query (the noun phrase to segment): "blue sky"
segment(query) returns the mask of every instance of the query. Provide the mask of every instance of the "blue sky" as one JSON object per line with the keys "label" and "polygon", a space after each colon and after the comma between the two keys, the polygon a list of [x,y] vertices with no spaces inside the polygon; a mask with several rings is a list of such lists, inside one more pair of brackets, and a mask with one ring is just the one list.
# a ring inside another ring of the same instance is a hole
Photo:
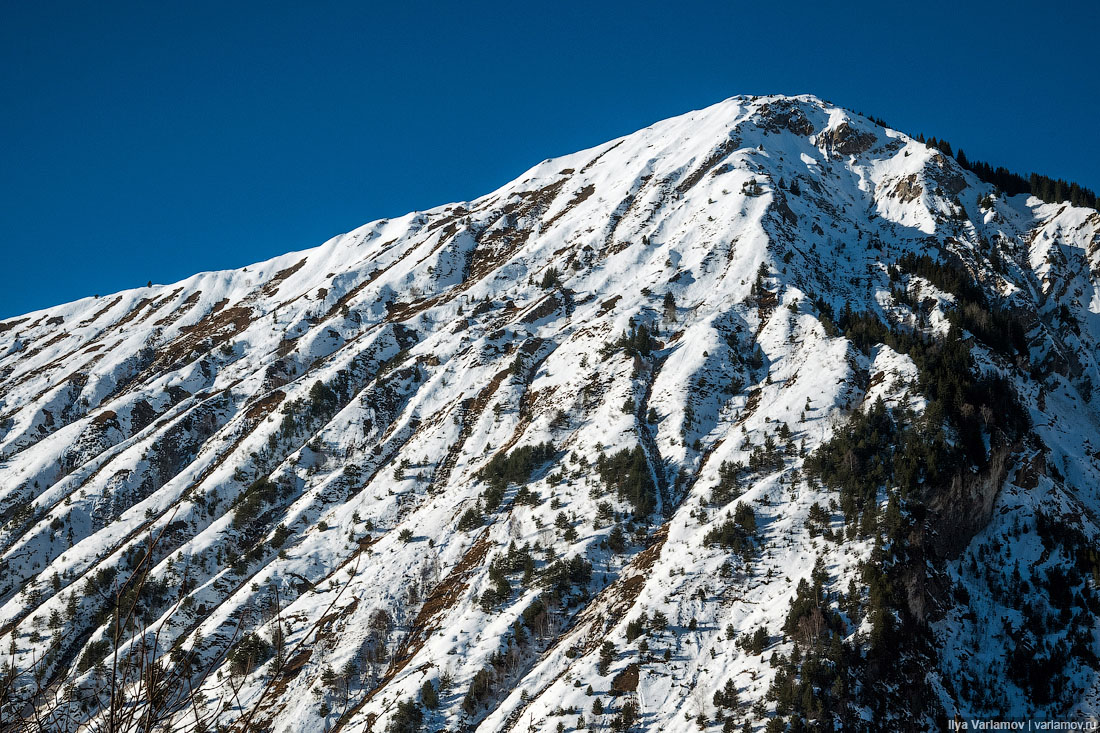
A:
{"label": "blue sky", "polygon": [[244,264],[320,242],[370,220],[485,194],[546,157],[568,153],[736,94],[809,93],[878,117],[905,131],[946,138],[969,155],[1025,173],[1034,170],[1100,189],[1100,94],[1093,38],[1100,16],[1096,3],[644,2],[279,2],[93,2],[41,0],[0,5],[0,246],[5,274],[0,283],[0,318],[82,297]]}

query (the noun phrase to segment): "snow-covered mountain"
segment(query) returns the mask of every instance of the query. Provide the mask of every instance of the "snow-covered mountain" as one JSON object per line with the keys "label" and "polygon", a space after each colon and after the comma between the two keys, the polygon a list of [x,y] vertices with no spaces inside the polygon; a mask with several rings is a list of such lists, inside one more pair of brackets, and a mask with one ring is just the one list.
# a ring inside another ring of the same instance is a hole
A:
{"label": "snow-covered mountain", "polygon": [[176,730],[336,731],[723,730],[936,729],[953,716],[1080,718],[1098,715],[1100,456],[1100,278],[1100,213],[997,192],[936,149],[811,96],[733,98],[573,155],[545,161],[486,197],[369,224],[317,247],[244,268],[65,304],[0,324],[0,726],[75,730],[88,719],[138,731],[175,710]]}

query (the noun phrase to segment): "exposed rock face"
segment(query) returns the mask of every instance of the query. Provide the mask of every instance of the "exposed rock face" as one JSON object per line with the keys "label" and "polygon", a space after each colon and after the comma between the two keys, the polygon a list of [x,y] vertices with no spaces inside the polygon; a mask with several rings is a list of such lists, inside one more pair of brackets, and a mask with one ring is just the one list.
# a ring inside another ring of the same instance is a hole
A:
{"label": "exposed rock face", "polygon": [[843,122],[838,125],[823,132],[820,136],[819,144],[821,144],[833,154],[846,155],[858,155],[870,149],[875,143],[877,139],[876,134],[869,132],[859,131],[847,122]]}
{"label": "exposed rock face", "polygon": [[933,550],[940,557],[956,558],[968,546],[975,535],[987,526],[995,507],[997,497],[1005,481],[1009,467],[1010,451],[1001,449],[990,456],[990,466],[968,478],[957,477],[945,491],[942,487],[933,495],[929,497],[928,506],[932,510],[931,527],[934,535]]}
{"label": "exposed rock face", "polygon": [[802,136],[812,135],[814,131],[814,126],[802,108],[797,103],[786,100],[761,105],[755,121],[764,129],[777,134],[786,131]]}
{"label": "exposed rock face", "polygon": [[912,174],[897,182],[890,195],[897,197],[901,203],[909,203],[916,200],[920,197],[924,190],[922,186],[919,182],[920,178],[917,174]]}
{"label": "exposed rock face", "polygon": [[808,136],[812,134],[814,130],[813,125],[800,108],[795,107],[786,115],[785,125],[788,130],[797,135]]}
{"label": "exposed rock face", "polygon": [[932,156],[929,178],[937,184],[946,194],[954,196],[958,194],[966,188],[967,183],[962,170],[955,161],[947,158],[941,154]]}

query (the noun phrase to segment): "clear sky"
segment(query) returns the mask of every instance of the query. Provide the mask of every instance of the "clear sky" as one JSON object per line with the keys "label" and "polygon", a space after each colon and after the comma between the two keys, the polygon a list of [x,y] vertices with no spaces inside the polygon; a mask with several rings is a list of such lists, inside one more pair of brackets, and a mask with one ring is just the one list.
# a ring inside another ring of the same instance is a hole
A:
{"label": "clear sky", "polygon": [[578,150],[736,94],[809,93],[880,118],[903,131],[940,136],[975,157],[1025,173],[1034,170],[1100,189],[1100,85],[1095,47],[1100,15],[1097,2],[716,2],[475,2],[224,1],[148,2],[5,0],[0,12],[0,318],[93,294],[177,280],[199,271],[242,266],[286,251],[307,248],[365,222],[487,193],[545,158]]}

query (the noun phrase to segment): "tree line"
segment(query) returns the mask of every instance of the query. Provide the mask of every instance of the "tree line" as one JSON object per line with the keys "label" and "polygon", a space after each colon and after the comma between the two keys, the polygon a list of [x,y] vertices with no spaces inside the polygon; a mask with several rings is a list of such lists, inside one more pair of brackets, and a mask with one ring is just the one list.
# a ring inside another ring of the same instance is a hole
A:
{"label": "tree line", "polygon": [[1033,195],[1048,203],[1058,203],[1069,201],[1072,205],[1100,209],[1100,196],[1090,189],[1075,182],[1070,182],[1036,173],[1032,173],[1026,177],[1001,166],[995,167],[984,161],[969,159],[961,148],[955,153],[948,141],[931,137],[926,140],[923,135],[918,135],[916,139],[930,147],[938,149],[946,155],[953,157],[964,168],[972,172],[985,182],[995,186],[1007,195],[1015,195],[1024,193]]}

